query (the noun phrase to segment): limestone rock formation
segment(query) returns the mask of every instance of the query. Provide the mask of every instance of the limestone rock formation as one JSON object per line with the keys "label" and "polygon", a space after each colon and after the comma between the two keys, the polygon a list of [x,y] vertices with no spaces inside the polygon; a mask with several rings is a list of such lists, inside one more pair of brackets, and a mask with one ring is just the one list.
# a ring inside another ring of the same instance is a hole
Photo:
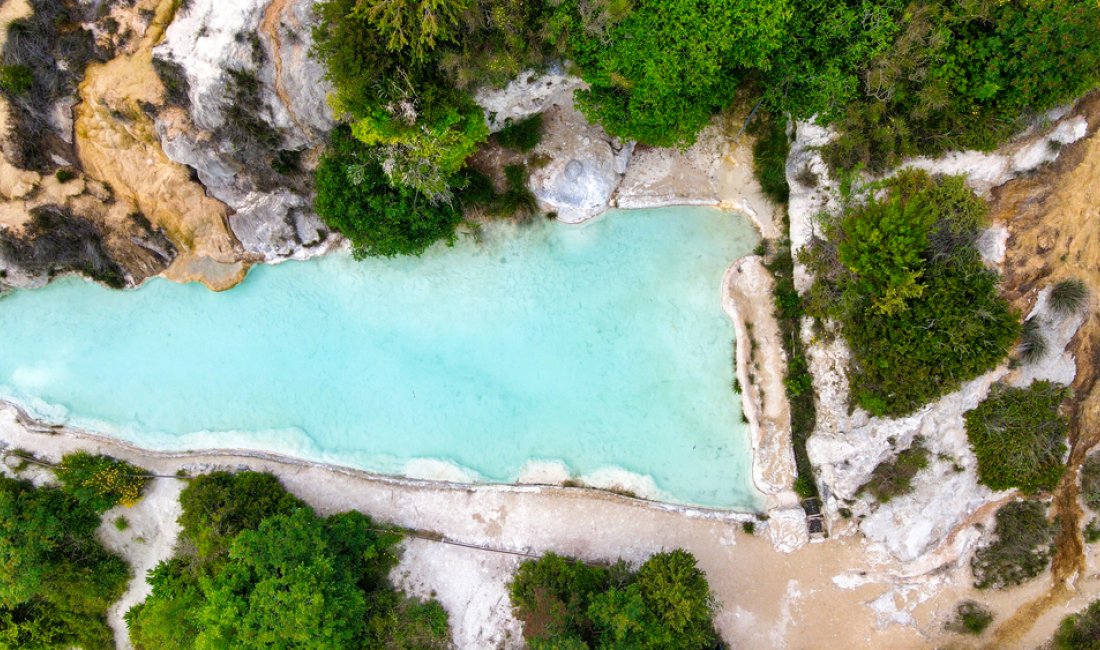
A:
{"label": "limestone rock formation", "polygon": [[632,145],[622,143],[606,134],[601,127],[589,124],[579,112],[569,106],[554,106],[544,114],[544,132],[542,140],[533,153],[533,158],[546,163],[531,170],[530,187],[544,210],[557,213],[559,219],[568,223],[580,222],[597,215],[605,210],[621,180],[631,155]]}
{"label": "limestone rock formation", "polygon": [[227,217],[231,228],[246,252],[265,261],[307,256],[324,248],[331,238],[310,209],[309,180],[310,168],[335,121],[326,102],[327,88],[321,65],[309,57],[312,0],[249,0],[229,3],[212,0],[193,0],[167,29],[164,42],[155,49],[162,70],[175,71],[186,90],[184,104],[159,112],[156,131],[169,158],[193,168],[209,193],[235,211]]}

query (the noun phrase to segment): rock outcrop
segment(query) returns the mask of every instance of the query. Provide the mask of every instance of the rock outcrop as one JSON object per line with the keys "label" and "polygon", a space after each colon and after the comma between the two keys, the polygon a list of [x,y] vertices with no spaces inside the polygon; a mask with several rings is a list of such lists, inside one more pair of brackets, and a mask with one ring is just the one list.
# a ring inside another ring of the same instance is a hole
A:
{"label": "rock outcrop", "polygon": [[530,187],[542,209],[556,214],[559,220],[569,223],[577,223],[593,217],[605,211],[627,168],[633,147],[629,142],[625,144],[607,135],[601,127],[589,124],[582,115],[573,108],[570,101],[569,105],[554,106],[544,113],[544,130],[542,140],[533,153],[533,159],[545,163],[530,170]]}
{"label": "rock outcrop", "polygon": [[154,49],[163,69],[175,70],[186,90],[184,105],[161,111],[156,120],[157,132],[168,157],[193,169],[209,193],[232,209],[227,221],[246,253],[267,262],[290,257],[304,257],[323,250],[333,239],[310,208],[309,181],[310,168],[335,121],[325,99],[329,88],[323,78],[323,68],[308,56],[313,0],[246,0],[242,2],[194,0],[166,31],[164,42]]}
{"label": "rock outcrop", "polygon": [[[993,509],[984,506],[1006,498],[977,483],[977,463],[966,436],[963,414],[980,404],[994,382],[1004,379],[1021,386],[1037,378],[1072,379],[1073,363],[1063,353],[1084,318],[1054,319],[1046,315],[1042,294],[1034,313],[1046,319],[1045,333],[1053,346],[1042,363],[1010,373],[1006,365],[968,382],[960,389],[904,418],[873,418],[859,408],[850,413],[847,374],[849,352],[843,339],[819,340],[806,322],[803,335],[817,399],[817,424],[807,446],[829,511],[837,523],[838,508],[847,507],[859,521],[858,528],[866,537],[881,544],[897,559],[922,566],[936,558],[950,562],[971,551],[979,536],[957,534],[979,516],[991,517]],[[1062,120],[1043,130],[1035,128],[994,153],[962,152],[938,158],[907,161],[906,165],[944,174],[966,174],[968,184],[979,193],[988,193],[990,189],[1056,158],[1062,145],[1085,136],[1087,123],[1082,117],[1062,110],[1051,115]],[[831,140],[829,130],[801,122],[786,166],[791,192],[789,208],[792,248],[796,251],[822,235],[816,221],[817,214],[839,210],[837,187],[821,157],[820,148]],[[877,467],[919,441],[928,451],[928,466],[916,476],[911,492],[880,505],[859,491]],[[1003,227],[994,227],[982,240],[983,255],[991,266],[1000,265],[1005,249]],[[801,292],[808,288],[812,279],[796,258],[796,283]]]}

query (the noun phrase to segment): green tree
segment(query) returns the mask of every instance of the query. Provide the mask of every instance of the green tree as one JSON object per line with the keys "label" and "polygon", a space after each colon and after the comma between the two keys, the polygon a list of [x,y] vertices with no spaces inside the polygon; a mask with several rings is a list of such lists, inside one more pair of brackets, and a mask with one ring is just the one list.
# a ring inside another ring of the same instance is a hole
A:
{"label": "green tree", "polygon": [[904,171],[896,177],[865,189],[868,193],[881,192],[881,198],[852,200],[841,217],[825,225],[829,241],[817,241],[802,258],[817,278],[806,300],[806,313],[816,318],[836,320],[852,352],[849,374],[854,402],[875,415],[905,415],[996,366],[1008,353],[1020,330],[1015,312],[999,294],[996,274],[984,266],[974,244],[986,218],[986,206],[957,178],[933,179],[923,172]]}
{"label": "green tree", "polygon": [[324,535],[324,524],[310,510],[302,508],[289,515],[275,515],[263,521],[257,530],[241,532],[231,544],[226,565],[214,575],[199,579],[204,602],[195,615],[201,629],[196,644],[198,649],[246,648],[314,648],[319,649],[352,648],[363,631],[366,606],[363,592],[356,588],[355,578],[332,552]]}
{"label": "green tree", "polygon": [[180,498],[182,512],[179,520],[184,537],[194,544],[199,555],[203,557],[215,556],[224,552],[238,532],[256,529],[263,520],[273,515],[290,513],[306,505],[301,500],[287,492],[276,477],[268,473],[250,472],[215,472],[195,477],[182,492]]}
{"label": "green tree", "polygon": [[[407,12],[421,3],[404,0],[369,2],[362,0],[324,0],[315,7],[320,19],[314,31],[313,55],[324,63],[327,77],[335,88],[330,100],[337,115],[348,120],[356,137],[369,147],[363,153],[373,159],[394,187],[412,189],[438,203],[451,198],[450,182],[479,144],[488,138],[488,130],[481,111],[466,92],[458,90],[445,77],[433,57],[409,54],[404,47],[395,52],[387,48],[389,37],[379,32],[376,22],[384,16],[407,16]],[[451,6],[443,12],[449,15],[463,7],[463,3],[423,0],[439,9],[444,5]]]}
{"label": "green tree", "polygon": [[390,256],[401,254],[420,254],[437,241],[453,242],[456,227],[462,218],[460,210],[448,203],[436,203],[412,188],[391,186],[381,168],[368,148],[350,135],[346,128],[338,127],[333,133],[329,151],[324,155],[316,172],[316,195],[314,206],[318,214],[328,225],[341,233],[351,241],[355,255],[361,257],[369,255]]}
{"label": "green tree", "polygon": [[407,50],[412,60],[423,60],[438,43],[452,41],[461,14],[468,5],[467,0],[357,0],[353,15],[365,16],[386,40],[387,49],[395,51]]}
{"label": "green tree", "polygon": [[785,25],[791,14],[789,1],[719,0],[703,3],[692,0],[639,0],[631,4],[606,2],[600,11],[592,11],[590,1],[566,0],[559,5],[551,22],[555,40],[564,43],[590,88],[576,93],[577,105],[590,120],[601,123],[613,136],[657,146],[682,146],[690,144],[712,115],[730,103],[743,71],[766,68],[774,51],[783,43]]}

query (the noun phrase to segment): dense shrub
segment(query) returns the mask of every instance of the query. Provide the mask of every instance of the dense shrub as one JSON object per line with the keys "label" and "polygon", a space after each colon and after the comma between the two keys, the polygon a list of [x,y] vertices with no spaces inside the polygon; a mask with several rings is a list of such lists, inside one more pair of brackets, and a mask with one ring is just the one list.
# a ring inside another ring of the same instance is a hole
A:
{"label": "dense shrub", "polygon": [[386,580],[397,560],[396,551],[400,536],[359,513],[352,512],[321,518],[291,494],[272,475],[247,472],[236,474],[220,473],[195,478],[181,494],[183,539],[193,542],[189,551],[157,566],[150,574],[151,596],[125,615],[133,643],[138,650],[217,648],[312,648],[334,650],[359,648],[444,649],[450,645],[446,614],[437,603],[421,603],[392,590]]}
{"label": "dense shrub", "polygon": [[508,124],[496,135],[500,144],[508,148],[523,152],[529,152],[537,146],[541,138],[543,119],[540,113]]}
{"label": "dense shrub", "polygon": [[141,497],[143,491],[150,479],[147,471],[120,460],[105,455],[93,455],[86,452],[76,452],[63,457],[56,473],[67,492],[99,514],[116,505],[133,506]]}
{"label": "dense shrub", "polygon": [[[315,7],[320,20],[314,31],[314,55],[321,60],[334,87],[332,103],[337,115],[349,119],[354,135],[371,148],[370,152],[392,185],[413,190],[436,201],[450,198],[452,179],[479,144],[488,138],[488,130],[481,111],[467,92],[455,87],[438,65],[440,39],[422,42],[422,35],[395,36],[394,22],[420,3],[404,2],[384,3],[397,13],[387,17],[372,9],[361,10],[359,0],[324,0]],[[452,10],[445,10],[448,23],[458,15]],[[432,3],[437,9],[446,5],[457,7],[457,3]],[[454,34],[469,34],[468,30],[454,29]],[[423,21],[416,29],[427,29]],[[421,40],[420,46],[410,45]]]}
{"label": "dense shrub", "polygon": [[214,472],[193,478],[180,495],[182,537],[192,543],[200,556],[215,556],[224,552],[233,538],[242,531],[256,529],[263,520],[277,514],[288,514],[306,505],[301,500],[287,492],[276,477],[268,473],[250,472],[231,473],[225,472]]}
{"label": "dense shrub", "polygon": [[34,488],[30,482],[0,477],[0,648],[66,648],[76,646],[89,650],[114,648],[113,637],[106,623],[106,610],[123,592],[129,579],[129,568],[124,560],[103,548],[94,535],[100,521],[99,513],[89,504],[56,487]]}
{"label": "dense shrub", "polygon": [[[1100,30],[1100,6],[1075,0],[1053,0],[959,3],[940,0],[925,0],[905,5],[886,3],[893,11],[880,12],[874,28],[884,36],[896,30],[897,35],[884,51],[883,42],[850,22],[841,27],[862,30],[855,42],[865,44],[861,55],[874,55],[862,68],[862,87],[838,124],[841,137],[825,151],[828,161],[846,169],[861,164],[877,171],[898,164],[902,158],[916,154],[935,155],[951,149],[991,149],[1020,129],[1026,118],[1080,96],[1100,81],[1100,45],[1094,37]],[[820,29],[831,32],[830,24]]]}
{"label": "dense shrub", "polygon": [[420,254],[436,241],[453,242],[456,225],[462,220],[460,210],[448,203],[436,203],[413,189],[392,186],[366,145],[352,137],[346,128],[339,127],[333,131],[330,147],[322,159],[316,173],[316,194],[314,205],[317,213],[326,223],[351,241],[355,255],[359,257],[370,255],[391,256],[401,254]]}
{"label": "dense shrub", "polygon": [[806,313],[821,320],[836,319],[853,353],[849,372],[854,402],[874,415],[904,415],[959,387],[961,383],[994,368],[1007,354],[1020,331],[1013,310],[997,293],[997,276],[985,268],[973,244],[984,222],[986,207],[957,177],[933,179],[922,172],[907,170],[882,185],[880,195],[852,201],[841,216],[824,223],[828,241],[816,241],[803,258],[817,278],[807,297]]}
{"label": "dense shrub", "polygon": [[1081,496],[1086,506],[1095,512],[1100,512],[1100,454],[1094,453],[1088,456],[1082,465],[1080,471],[1081,489],[1080,487]]}
{"label": "dense shrub", "polygon": [[965,414],[967,434],[978,461],[979,482],[995,490],[1018,488],[1029,494],[1053,490],[1064,472],[1063,456],[1066,450],[1067,423],[1059,412],[1061,403],[1068,395],[1067,389],[1045,381],[1038,381],[1026,388],[1013,388],[998,384],[992,388],[989,397],[976,408]]}
{"label": "dense shrub", "polygon": [[1035,501],[1020,501],[1005,505],[997,512],[993,541],[977,551],[971,561],[971,565],[976,587],[983,589],[990,588],[1003,589],[1021,584],[1041,574],[1047,568],[1053,553],[1053,540],[1057,528],[1046,519],[1046,504]]}
{"label": "dense shrub", "polygon": [[756,139],[753,146],[753,157],[754,173],[766,195],[777,203],[785,203],[789,197],[789,189],[786,177],[786,163],[790,148],[786,131],[786,118],[764,117],[755,131]]}
{"label": "dense shrub", "polygon": [[576,92],[577,107],[592,121],[601,123],[613,136],[657,146],[680,146],[690,144],[712,115],[729,104],[744,70],[765,67],[772,53],[782,44],[784,24],[791,10],[787,0],[762,3],[743,0],[718,0],[702,3],[686,0],[639,0],[631,3],[623,2],[590,3],[579,0],[565,0],[558,5],[550,22],[557,41],[566,45],[570,58],[578,64],[589,89]]}
{"label": "dense shrub", "polygon": [[945,626],[948,630],[962,634],[979,635],[983,633],[993,621],[993,614],[985,607],[974,601],[964,601],[957,606],[955,617]]}
{"label": "dense shrub", "polygon": [[876,467],[867,483],[861,487],[860,491],[868,491],[881,503],[885,503],[896,497],[909,493],[913,490],[912,481],[918,472],[928,466],[928,450],[924,447],[923,440],[918,438],[914,440],[910,447],[898,453],[893,460],[883,462]]}
{"label": "dense shrub", "polygon": [[1064,618],[1054,636],[1052,643],[1052,650],[1100,650],[1100,601],[1095,601],[1082,611]]}
{"label": "dense shrub", "polygon": [[697,568],[695,558],[687,551],[678,550],[652,556],[633,574],[621,563],[609,568],[592,567],[551,554],[536,561],[525,561],[517,570],[511,586],[511,599],[517,615],[524,623],[524,634],[531,648],[657,648],[710,649],[718,642],[712,620],[714,603],[704,573]]}

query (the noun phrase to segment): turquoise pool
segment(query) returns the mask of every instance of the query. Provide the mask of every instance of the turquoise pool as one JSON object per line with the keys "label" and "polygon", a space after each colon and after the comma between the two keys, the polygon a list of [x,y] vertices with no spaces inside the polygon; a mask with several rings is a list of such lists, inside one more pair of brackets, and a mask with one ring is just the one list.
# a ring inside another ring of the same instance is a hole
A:
{"label": "turquoise pool", "polygon": [[157,279],[134,291],[116,292],[76,278],[62,278],[42,290],[15,292],[0,300],[0,397],[19,403],[37,417],[109,434],[148,448],[171,450],[226,448],[263,450],[390,474],[505,482],[568,474],[601,486],[618,485],[677,503],[748,509],[758,502],[751,480],[751,449],[732,382],[733,326],[721,308],[721,281],[726,267],[757,245],[756,231],[739,215],[705,208],[617,211],[577,227],[544,221],[524,227],[501,225],[488,228],[481,240],[463,239],[453,248],[437,246],[420,258],[355,261],[345,254],[254,269],[243,284],[223,294]]}

